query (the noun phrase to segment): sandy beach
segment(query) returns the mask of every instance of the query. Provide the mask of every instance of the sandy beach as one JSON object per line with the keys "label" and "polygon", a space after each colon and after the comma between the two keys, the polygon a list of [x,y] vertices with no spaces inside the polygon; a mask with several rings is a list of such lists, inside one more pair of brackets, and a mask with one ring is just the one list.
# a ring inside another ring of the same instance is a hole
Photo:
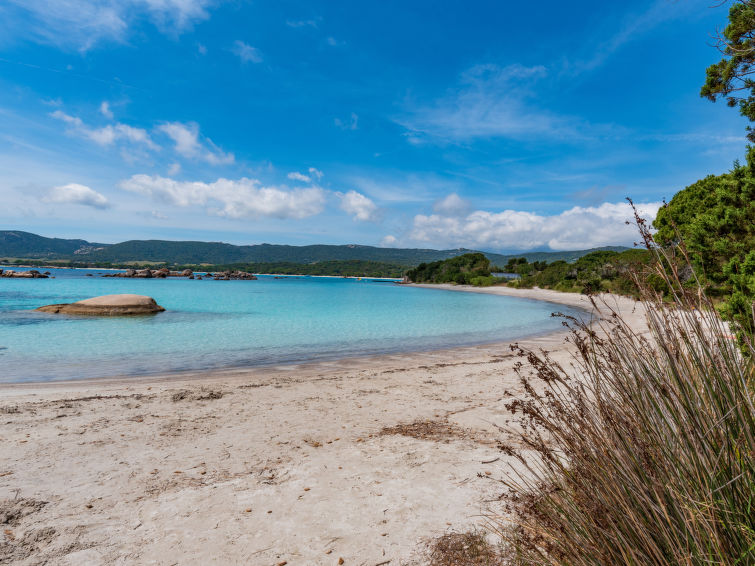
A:
{"label": "sandy beach", "polygon": [[[503,488],[497,480],[514,464],[496,448],[502,435],[496,427],[512,423],[503,405],[522,392],[512,368],[516,359],[505,342],[430,352],[345,359],[341,361],[153,377],[70,382],[0,385],[0,564],[252,564],[394,565],[425,564],[427,543],[444,534],[482,527],[487,509],[495,509]],[[589,301],[583,296],[549,291],[432,286],[542,300],[589,309]],[[546,348],[564,362],[570,354],[564,332],[522,339],[520,345]],[[642,325],[642,314],[632,299],[608,297],[607,302],[633,325]]]}

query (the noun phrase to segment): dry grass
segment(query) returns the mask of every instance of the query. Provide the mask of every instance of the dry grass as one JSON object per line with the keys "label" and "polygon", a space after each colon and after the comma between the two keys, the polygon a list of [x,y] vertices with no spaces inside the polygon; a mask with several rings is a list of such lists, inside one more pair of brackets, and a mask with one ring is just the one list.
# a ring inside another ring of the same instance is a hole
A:
{"label": "dry grass", "polygon": [[429,566],[503,566],[500,552],[489,543],[484,534],[476,531],[461,533],[447,533],[430,541],[428,548],[428,556]]}
{"label": "dry grass", "polygon": [[433,421],[435,420],[418,420],[411,423],[404,424],[400,424],[390,427],[385,427],[380,431],[379,435],[398,435],[410,437],[418,439],[440,442],[448,442],[453,439],[470,437],[471,433],[465,429],[452,424],[445,420]]}
{"label": "dry grass", "polygon": [[515,516],[514,522],[492,517],[506,543],[512,564],[526,565],[611,566],[615,565],[680,566],[714,565],[745,566],[755,565],[755,413],[752,394],[755,387],[755,349],[748,343],[742,353],[728,327],[699,289],[688,289],[679,279],[670,257],[660,256],[656,275],[665,279],[672,301],[664,301],[648,289],[643,289],[650,335],[642,335],[631,328],[615,313],[596,328],[572,319],[572,339],[577,349],[573,372],[563,368],[544,352],[518,351],[528,360],[518,368],[528,398],[509,405],[525,427],[521,439],[528,452],[519,455],[528,472],[507,482],[511,491],[507,511]]}

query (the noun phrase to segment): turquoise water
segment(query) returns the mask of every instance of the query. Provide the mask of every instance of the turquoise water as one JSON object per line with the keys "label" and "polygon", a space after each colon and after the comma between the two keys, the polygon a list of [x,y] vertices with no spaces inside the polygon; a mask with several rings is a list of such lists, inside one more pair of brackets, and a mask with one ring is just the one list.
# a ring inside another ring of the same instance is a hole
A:
{"label": "turquoise water", "polygon": [[[422,350],[499,341],[555,330],[561,322],[549,315],[555,310],[569,310],[549,303],[490,295],[405,287],[388,282],[333,278],[295,277],[279,279],[261,275],[257,281],[227,281],[172,279],[127,279],[98,277],[102,271],[90,270],[96,276],[87,278],[85,270],[51,270],[55,279],[0,279],[0,382],[41,381],[128,375],[134,376],[179,371],[287,363],[379,353]],[[168,311],[153,316],[105,318],[72,317],[35,312],[35,307],[115,293],[132,293],[152,296]]]}

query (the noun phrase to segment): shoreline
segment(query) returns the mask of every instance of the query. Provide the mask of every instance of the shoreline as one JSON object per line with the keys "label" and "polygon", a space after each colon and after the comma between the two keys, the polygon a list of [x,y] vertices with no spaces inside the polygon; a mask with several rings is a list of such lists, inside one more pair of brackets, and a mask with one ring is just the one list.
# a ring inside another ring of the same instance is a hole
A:
{"label": "shoreline", "polygon": [[[363,279],[398,283],[403,280],[400,278],[388,277],[328,275],[294,274],[271,273],[253,272],[252,275],[259,275],[275,277],[296,277],[300,278],[304,277],[321,278],[352,279]],[[85,267],[74,267],[47,265],[42,266],[24,265],[10,265],[0,264],[0,269],[10,268],[19,269],[17,268],[29,269],[52,269],[71,270],[94,271],[113,271],[124,272],[131,268]],[[220,270],[192,270],[196,274],[217,273]],[[153,264],[156,265],[165,265],[163,264]]]}
{"label": "shoreline", "polygon": [[[505,348],[513,342],[556,339],[565,332],[562,328],[518,336],[507,340],[495,340],[448,347],[430,347],[417,350],[397,350],[364,355],[356,353],[351,355],[277,362],[256,365],[201,369],[178,370],[170,372],[158,372],[141,375],[122,374],[78,379],[64,379],[60,380],[0,382],[0,394],[17,394],[46,389],[74,389],[81,386],[89,387],[99,383],[105,385],[118,385],[141,384],[154,382],[213,380],[222,379],[241,374],[248,376],[289,371],[296,369],[300,371],[316,371],[324,367],[333,370],[346,370],[356,365],[381,363],[381,359],[407,358],[425,355],[439,355],[454,358],[465,355],[478,349]],[[404,284],[404,286],[448,291],[491,294],[544,302],[573,308],[588,314],[592,306],[586,296],[573,293],[566,293],[535,288],[522,290],[503,287],[488,287],[482,288],[465,285],[439,284]]]}
{"label": "shoreline", "polygon": [[[428,543],[441,534],[483,528],[487,512],[503,512],[496,502],[503,489],[495,479],[522,465],[498,450],[502,427],[512,427],[505,405],[524,392],[514,369],[518,359],[504,343],[446,350],[370,357],[312,364],[128,380],[61,382],[0,386],[0,435],[4,448],[0,461],[0,512],[18,510],[17,516],[0,535],[0,546],[16,563],[97,564],[309,564],[382,564],[426,565]],[[555,359],[567,365],[572,351],[562,331],[519,341],[524,348],[546,348]],[[633,300],[615,298],[633,324],[640,324],[640,314]],[[554,298],[582,302],[578,297]]]}

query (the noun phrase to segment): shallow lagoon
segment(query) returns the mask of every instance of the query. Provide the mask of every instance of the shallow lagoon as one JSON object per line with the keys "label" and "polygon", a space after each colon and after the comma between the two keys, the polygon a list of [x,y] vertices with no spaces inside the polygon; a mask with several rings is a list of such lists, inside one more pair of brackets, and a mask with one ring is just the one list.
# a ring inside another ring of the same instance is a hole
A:
{"label": "shallow lagoon", "polygon": [[[401,286],[390,282],[337,278],[260,276],[257,281],[224,281],[176,279],[127,279],[98,277],[104,270],[54,270],[54,279],[0,279],[0,382],[41,381],[128,375],[138,375],[299,362],[374,354],[424,350],[496,342],[556,330],[562,322],[550,316],[553,311],[572,312],[566,307],[532,300]],[[148,317],[93,318],[69,317],[34,312],[35,307],[115,293],[134,293],[152,296],[168,311]]]}

